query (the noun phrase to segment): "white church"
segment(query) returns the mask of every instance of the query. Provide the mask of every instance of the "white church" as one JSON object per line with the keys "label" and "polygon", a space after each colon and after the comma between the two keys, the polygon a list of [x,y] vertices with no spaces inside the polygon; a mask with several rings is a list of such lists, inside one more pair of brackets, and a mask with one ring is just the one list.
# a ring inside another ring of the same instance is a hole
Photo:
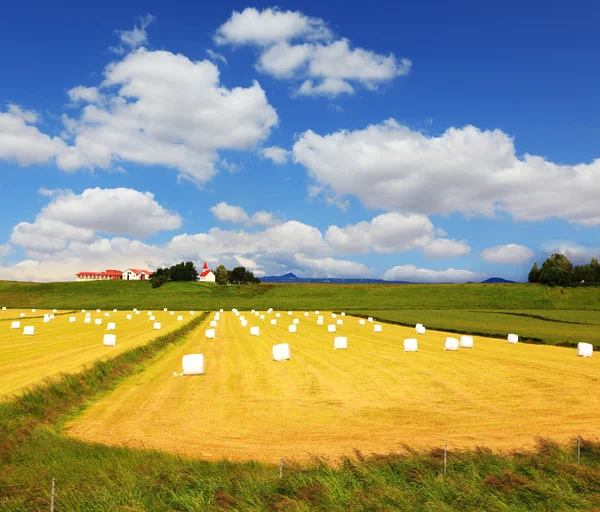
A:
{"label": "white church", "polygon": [[204,263],[203,270],[201,274],[199,274],[198,279],[199,282],[209,282],[213,283],[217,280],[216,279],[214,272],[208,268],[206,261]]}

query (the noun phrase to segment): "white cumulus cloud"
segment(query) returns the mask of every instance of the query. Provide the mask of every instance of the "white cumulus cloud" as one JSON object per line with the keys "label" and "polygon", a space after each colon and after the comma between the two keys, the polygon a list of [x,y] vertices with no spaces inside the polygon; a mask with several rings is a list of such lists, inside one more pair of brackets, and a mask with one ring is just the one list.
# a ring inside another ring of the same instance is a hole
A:
{"label": "white cumulus cloud", "polygon": [[442,238],[439,238],[432,240],[424,247],[423,252],[424,256],[428,258],[450,258],[462,256],[470,254],[471,249],[467,242],[464,240],[459,241]]}
{"label": "white cumulus cloud", "polygon": [[286,163],[291,155],[291,152],[280,147],[272,146],[273,147],[268,147],[261,150],[260,153],[262,157],[269,159],[274,163],[278,165],[282,165]]}
{"label": "white cumulus cloud", "polygon": [[556,253],[564,255],[574,264],[588,264],[592,258],[600,258],[600,247],[589,246],[566,240],[545,242],[542,247],[547,256]]}
{"label": "white cumulus cloud", "polygon": [[404,215],[396,213],[388,213],[377,216],[370,221],[364,221],[341,228],[334,225],[329,227],[326,233],[326,240],[341,254],[352,254],[367,253],[371,251],[379,253],[387,253],[402,252],[426,246],[433,239],[434,228],[428,217],[421,215]]}
{"label": "white cumulus cloud", "polygon": [[484,260],[491,263],[506,264],[522,264],[527,262],[533,258],[534,254],[530,249],[524,246],[516,244],[509,244],[487,248],[482,251],[481,255]]}
{"label": "white cumulus cloud", "polygon": [[257,225],[269,227],[282,223],[272,212],[262,211],[255,212],[251,217],[241,206],[230,205],[223,201],[214,206],[209,209],[212,214],[219,220],[224,222],[228,222],[247,225]]}
{"label": "white cumulus cloud", "polygon": [[354,195],[368,208],[380,208],[392,211],[444,215],[456,212],[466,215],[482,215],[492,217],[506,212],[516,220],[540,221],[554,216],[585,225],[600,225],[600,202],[595,199],[600,196],[600,158],[589,164],[561,165],[527,154],[522,158],[517,158],[513,140],[501,130],[487,131],[471,126],[450,129],[438,136],[430,136],[401,125],[393,119],[353,131],[343,130],[322,136],[310,130],[301,135],[293,147],[294,161],[303,165],[316,182],[309,190],[319,190],[340,197]]}
{"label": "white cumulus cloud", "polygon": [[413,265],[405,265],[401,266],[396,266],[386,271],[383,275],[383,280],[394,281],[403,281],[419,283],[454,283],[477,282],[484,280],[487,276],[486,274],[473,272],[468,270],[449,269],[440,271],[422,268],[418,268]]}
{"label": "white cumulus cloud", "polygon": [[392,53],[385,55],[361,48],[353,48],[348,40],[343,38],[336,39],[332,31],[328,29],[325,21],[319,18],[310,18],[299,12],[268,8],[261,11],[254,8],[248,8],[241,12],[234,12],[229,20],[218,29],[215,35],[216,43],[222,45],[251,45],[257,47],[260,53],[256,66],[258,70],[279,79],[287,79],[296,82],[298,95],[323,95],[334,97],[343,94],[353,94],[357,85],[373,90],[380,84],[391,81],[397,76],[406,75],[411,69],[411,61],[405,58],[398,60]]}

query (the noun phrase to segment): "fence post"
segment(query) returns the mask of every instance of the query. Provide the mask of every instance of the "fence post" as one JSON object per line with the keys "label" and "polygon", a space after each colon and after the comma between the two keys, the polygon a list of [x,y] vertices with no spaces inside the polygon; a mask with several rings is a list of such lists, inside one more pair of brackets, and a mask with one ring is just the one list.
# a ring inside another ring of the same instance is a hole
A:
{"label": "fence post", "polygon": [[445,443],[444,448],[444,475],[446,475],[447,469],[447,446]]}
{"label": "fence post", "polygon": [[54,512],[54,508],[55,490],[55,480],[53,477],[52,481],[51,500],[51,512]]}
{"label": "fence post", "polygon": [[283,458],[280,458],[279,474],[279,478],[282,479],[283,473]]}
{"label": "fence post", "polygon": [[578,435],[577,444],[577,463],[579,466],[580,462],[581,442],[581,435]]}

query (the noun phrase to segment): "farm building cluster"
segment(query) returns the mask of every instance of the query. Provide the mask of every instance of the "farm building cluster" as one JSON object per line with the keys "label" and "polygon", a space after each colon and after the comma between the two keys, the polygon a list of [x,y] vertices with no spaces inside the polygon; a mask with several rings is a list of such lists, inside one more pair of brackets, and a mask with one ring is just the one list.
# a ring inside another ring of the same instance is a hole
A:
{"label": "farm building cluster", "polygon": [[[147,280],[152,276],[153,272],[145,269],[138,269],[130,268],[124,271],[113,269],[108,269],[102,272],[83,271],[76,274],[76,282],[88,281],[111,280]],[[198,276],[198,281],[203,282],[215,282],[215,273],[209,269],[207,264],[205,261],[204,263],[202,272]]]}

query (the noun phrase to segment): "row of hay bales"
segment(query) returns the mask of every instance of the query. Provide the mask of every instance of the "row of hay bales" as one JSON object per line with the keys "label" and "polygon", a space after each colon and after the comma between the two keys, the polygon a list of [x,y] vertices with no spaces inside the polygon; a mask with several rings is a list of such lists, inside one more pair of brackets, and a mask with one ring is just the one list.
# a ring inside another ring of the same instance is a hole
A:
{"label": "row of hay bales", "polygon": [[[103,345],[107,346],[116,347],[116,334],[104,334],[103,339]],[[153,322],[153,327],[156,331],[162,329],[162,323],[157,321],[155,316],[152,311],[147,311],[148,320]],[[35,336],[35,326],[29,325],[24,325],[22,334],[26,336]],[[85,315],[83,319],[83,324],[92,324],[92,313],[82,309],[81,313]],[[52,314],[45,314],[42,321],[44,323],[48,323],[56,318],[54,313],[57,313],[57,309],[54,309]],[[142,313],[137,308],[133,308],[132,313],[126,315],[126,320],[132,320],[134,314],[139,315]],[[21,329],[21,321],[12,321],[10,325],[9,329]],[[106,331],[116,331],[116,322],[107,322]],[[94,325],[99,326],[103,325],[103,318],[94,318]],[[77,322],[77,316],[69,316],[68,323],[72,324]],[[162,312],[169,312],[170,316],[174,316],[174,311],[170,311],[165,307]],[[110,318],[111,312],[104,312],[104,319]],[[183,321],[183,315],[177,315],[177,321]],[[27,314],[20,312],[20,318],[25,318]],[[100,314],[103,312],[99,309],[96,309],[96,314]],[[112,313],[117,313],[118,309],[113,309]],[[7,307],[2,307],[3,312],[7,310]],[[31,312],[36,314],[36,309],[32,309]],[[190,315],[194,315],[195,311],[190,311]]]}
{"label": "row of hay bales", "polygon": [[[195,375],[204,373],[204,358],[202,354],[190,354],[183,357],[182,364],[183,370],[181,375]],[[464,335],[459,338],[451,337],[446,337],[444,346],[444,350],[451,351],[456,351],[460,348],[470,349],[474,348],[474,341],[472,336]],[[283,361],[291,359],[291,351],[289,343],[281,343],[273,346],[272,350],[273,360],[278,361]],[[584,357],[591,357],[593,352],[593,346],[588,343],[579,342],[576,355]],[[221,309],[210,323],[211,328],[206,330],[206,337],[213,340],[216,336],[217,323],[223,310]],[[333,342],[333,350],[348,349],[348,338],[344,336],[335,336]],[[406,338],[404,342],[404,352],[418,352],[418,338]],[[363,318],[358,319],[359,326],[374,322],[373,333],[383,332],[383,327],[379,324],[375,324],[373,317]],[[338,326],[344,325],[342,317],[338,319],[336,313],[332,313],[331,318],[336,319],[336,323],[327,325],[328,332],[335,333]],[[275,312],[270,307],[266,313],[270,315],[274,313],[274,317],[268,321],[270,325],[277,326],[277,320],[282,318],[282,312]],[[242,327],[248,327],[248,320],[234,307],[232,311],[239,319]],[[299,318],[294,318],[288,329],[288,333],[296,333],[300,322]],[[414,327],[417,335],[426,335],[426,329],[423,324],[417,323]],[[518,335],[509,333],[507,340],[509,344],[518,344]],[[260,326],[250,326],[250,336],[260,336]],[[250,313],[262,321],[266,321],[266,315],[253,309]],[[324,317],[318,310],[313,313],[317,316],[317,325],[324,325]],[[293,316],[293,311],[287,311],[288,316]],[[309,312],[304,312],[304,317],[309,317]],[[345,311],[340,316],[345,317]]]}

